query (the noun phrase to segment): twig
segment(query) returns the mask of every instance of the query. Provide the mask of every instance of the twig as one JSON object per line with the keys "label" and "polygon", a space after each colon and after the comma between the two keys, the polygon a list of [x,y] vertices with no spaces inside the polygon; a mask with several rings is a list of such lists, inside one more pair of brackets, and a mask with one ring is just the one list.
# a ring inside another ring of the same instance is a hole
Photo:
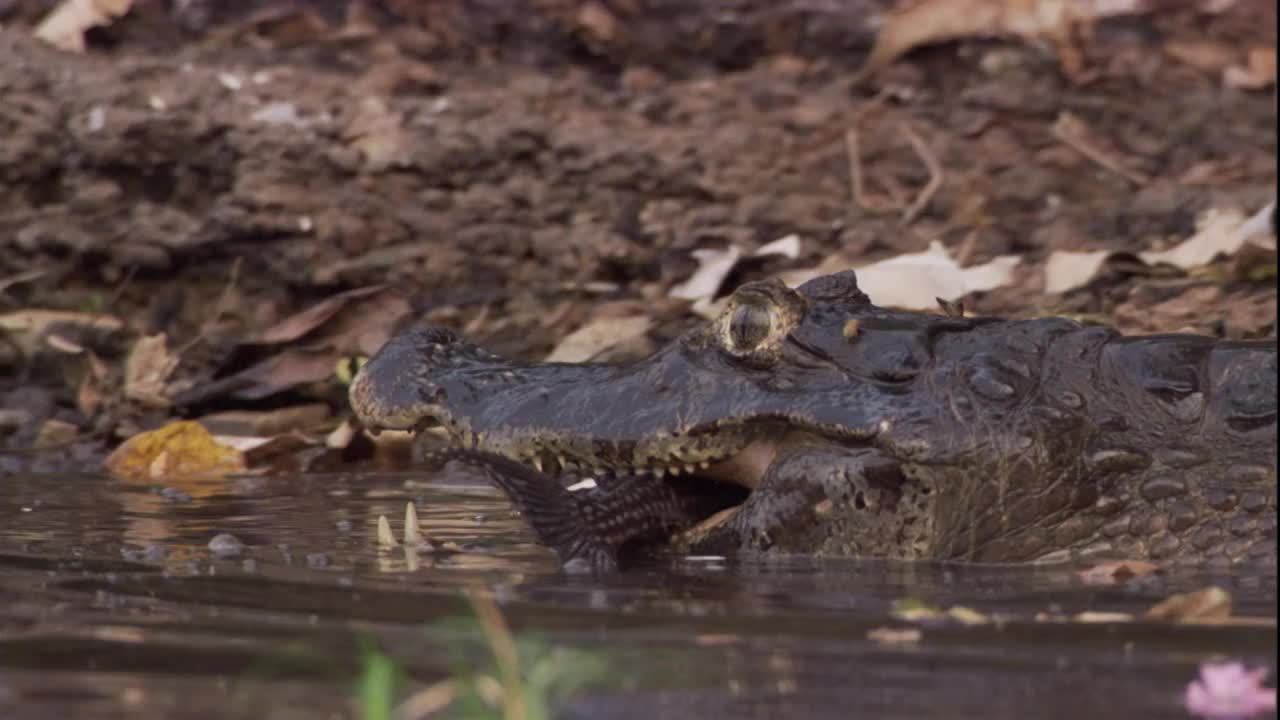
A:
{"label": "twig", "polygon": [[904,226],[910,224],[924,209],[937,193],[944,181],[945,176],[944,171],[937,158],[920,136],[913,130],[909,124],[904,122],[900,128],[929,172],[929,180],[917,196],[914,202],[904,211],[901,222]]}
{"label": "twig", "polygon": [[891,212],[899,209],[902,205],[893,203],[874,204],[870,198],[866,196],[863,182],[862,165],[859,144],[859,135],[856,127],[850,127],[845,134],[846,153],[851,184],[851,198],[858,207],[869,212],[880,213]]}
{"label": "twig", "polygon": [[978,234],[978,230],[971,230],[965,237],[954,256],[954,260],[958,266],[966,266],[976,248]]}
{"label": "twig", "polygon": [[504,720],[526,720],[528,714],[522,684],[518,653],[513,637],[499,609],[491,597],[483,591],[471,590],[467,595],[480,621],[481,626],[496,660],[502,681],[503,691]]}
{"label": "twig", "polygon": [[457,684],[452,680],[442,680],[414,693],[397,706],[394,716],[397,720],[422,720],[446,708],[452,704],[458,693]]}
{"label": "twig", "polygon": [[4,293],[12,286],[28,282],[39,278],[48,273],[46,269],[33,269],[16,274],[0,280],[0,294]]}
{"label": "twig", "polygon": [[228,280],[215,304],[213,312],[208,320],[201,325],[200,333],[183,345],[175,352],[175,356],[182,357],[193,348],[208,338],[210,331],[210,326],[216,324],[229,309],[231,302],[231,294],[237,285],[239,280],[243,257],[238,255],[233,261],[229,273]]}
{"label": "twig", "polygon": [[1146,175],[1125,167],[1123,163],[1092,144],[1082,136],[1085,130],[1083,122],[1068,112],[1062,112],[1054,124],[1051,131],[1054,137],[1083,155],[1094,163],[1139,187],[1151,181]]}

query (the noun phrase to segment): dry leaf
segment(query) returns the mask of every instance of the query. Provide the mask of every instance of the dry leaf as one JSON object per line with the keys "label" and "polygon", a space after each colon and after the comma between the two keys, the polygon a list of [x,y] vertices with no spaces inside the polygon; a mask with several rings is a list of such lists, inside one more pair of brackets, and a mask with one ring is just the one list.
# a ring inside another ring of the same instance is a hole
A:
{"label": "dry leaf", "polygon": [[1277,71],[1277,52],[1275,46],[1265,48],[1254,48],[1249,51],[1246,67],[1233,66],[1226,68],[1223,72],[1223,83],[1230,87],[1252,90],[1260,90],[1272,86],[1276,83]]}
{"label": "dry leaf", "polygon": [[105,468],[115,477],[142,482],[164,482],[171,479],[211,478],[244,471],[246,466],[242,453],[235,449],[219,444],[208,430],[195,421],[180,421],[132,437],[113,452],[105,461]]}
{"label": "dry leaf", "polygon": [[[878,306],[930,311],[941,301],[952,302],[972,292],[985,291],[1005,286],[1011,281],[1013,270],[1020,262],[1019,256],[1000,256],[982,265],[961,268],[941,243],[934,240],[927,251],[901,255],[855,269],[859,287]],[[784,282],[794,287],[821,275],[848,268],[847,263],[824,263],[814,270],[794,271],[780,275]]]}
{"label": "dry leaf", "polygon": [[262,436],[228,435],[216,434],[213,439],[219,444],[234,449],[246,454],[264,446],[271,442],[274,438]]}
{"label": "dry leaf", "polygon": [[387,286],[379,284],[346,291],[328,298],[304,310],[278,322],[250,341],[256,344],[276,344],[294,341],[306,335],[329,320],[353,300],[363,298],[384,290]]}
{"label": "dry leaf", "polygon": [[1085,611],[1076,614],[1071,618],[1073,622],[1089,624],[1123,623],[1132,622],[1134,618],[1132,614],[1121,612],[1089,611]]}
{"label": "dry leaf", "polygon": [[68,444],[76,438],[79,432],[76,426],[61,420],[49,419],[42,424],[33,441],[31,447],[37,450],[50,449]]}
{"label": "dry leaf", "polygon": [[407,158],[410,139],[403,126],[402,114],[391,109],[381,97],[371,96],[362,99],[357,106],[354,114],[344,133],[344,138],[362,157],[365,169],[371,172],[379,172],[401,163]]}
{"label": "dry leaf", "polygon": [[1051,294],[1061,293],[1086,285],[1096,277],[1106,261],[1113,253],[1107,250],[1081,252],[1065,251],[1054,251],[1047,260],[1044,271],[1045,275],[1045,283],[1044,292]]}
{"label": "dry leaf", "polygon": [[84,33],[92,27],[107,25],[128,12],[132,4],[132,0],[65,0],[48,15],[37,26],[34,31],[36,37],[60,49],[77,52],[85,52]]}
{"label": "dry leaf", "polygon": [[708,301],[714,297],[742,254],[741,249],[734,244],[722,250],[712,249],[700,249],[692,251],[692,255],[699,264],[698,268],[688,280],[671,288],[668,294],[671,297],[693,301]]}
{"label": "dry leaf", "polygon": [[1184,623],[1208,620],[1219,620],[1231,617],[1232,598],[1229,592],[1215,586],[1211,586],[1200,590],[1173,595],[1150,608],[1145,614],[1145,619],[1178,623]]}
{"label": "dry leaf", "polygon": [[652,319],[633,315],[632,317],[620,317],[600,318],[592,321],[565,337],[546,358],[545,362],[563,362],[570,363],[588,361],[602,352],[643,334],[652,326]]}
{"label": "dry leaf", "polygon": [[864,74],[875,72],[916,47],[971,37],[1015,36],[1028,40],[1048,39],[1059,45],[1060,51],[1065,48],[1076,25],[1110,16],[1142,12],[1145,8],[1143,0],[910,0],[888,15],[878,34],[875,44],[862,70]]}
{"label": "dry leaf", "polygon": [[[726,249],[700,249],[692,251],[692,256],[699,262],[699,267],[688,280],[671,288],[668,295],[674,298],[695,301],[695,311],[703,310],[704,316],[706,308],[718,293],[724,281],[743,256],[743,251],[738,246],[731,244]],[[800,236],[791,234],[765,244],[752,253],[750,257],[763,257],[777,254],[792,260],[800,255]]]}
{"label": "dry leaf", "polygon": [[263,411],[237,410],[208,414],[196,420],[216,435],[228,435],[246,437],[269,437],[293,431],[305,431],[312,430],[327,421],[330,415],[329,405],[323,403],[312,403]]}
{"label": "dry leaf", "polygon": [[298,386],[333,378],[340,361],[353,356],[372,355],[388,340],[396,323],[410,311],[409,303],[398,292],[388,289],[363,288],[333,297],[336,303],[322,303],[277,324],[259,337],[247,341],[244,345],[283,343],[290,339],[304,340],[305,344],[288,346],[275,355],[262,360],[235,374],[209,382],[184,393],[174,400],[180,404],[194,404],[230,394],[241,399],[256,400]]}
{"label": "dry leaf", "polygon": [[166,336],[162,333],[144,337],[135,342],[125,362],[124,379],[124,393],[126,397],[149,407],[161,409],[168,408],[171,404],[168,389],[168,380],[179,364],[179,358],[168,350]]}
{"label": "dry leaf", "polygon": [[335,358],[341,354],[330,350],[310,351],[299,349],[288,349],[233,376],[242,384],[230,394],[240,399],[253,400],[261,399],[296,386],[318,382],[332,376]]}
{"label": "dry leaf", "polygon": [[0,314],[0,332],[6,336],[6,345],[14,345],[26,355],[34,355],[46,349],[48,338],[58,336],[63,343],[70,342],[79,345],[72,339],[90,335],[108,335],[121,331],[125,325],[114,316],[59,310],[29,309]]}
{"label": "dry leaf", "polygon": [[917,628],[901,628],[879,627],[867,631],[866,635],[867,639],[881,645],[889,646],[900,645],[914,645],[919,643],[922,638],[922,631]]}
{"label": "dry leaf", "polygon": [[1215,73],[1219,73],[1234,63],[1240,55],[1238,47],[1227,43],[1208,40],[1182,41],[1173,40],[1165,43],[1163,49],[1166,54],[1175,59],[1199,70]]}
{"label": "dry leaf", "polygon": [[947,617],[968,626],[987,624],[991,621],[989,617],[984,614],[967,607],[961,606],[952,606],[946,612]]}
{"label": "dry leaf", "polygon": [[799,236],[795,234],[789,234],[763,245],[751,255],[758,257],[773,255],[779,255],[791,259],[797,259],[801,252],[801,241]]}
{"label": "dry leaf", "polygon": [[1246,227],[1246,219],[1240,211],[1233,208],[1224,210],[1210,209],[1198,220],[1196,234],[1174,247],[1164,251],[1149,251],[1138,254],[1140,258],[1150,264],[1167,263],[1185,270],[1207,265],[1220,255],[1227,256],[1233,255],[1249,238],[1242,229]]}
{"label": "dry leaf", "polygon": [[[1233,256],[1249,243],[1267,249],[1275,249],[1275,239],[1271,227],[1271,216],[1275,201],[1247,219],[1236,209],[1210,209],[1198,220],[1196,233],[1186,240],[1167,250],[1141,252],[1138,258],[1148,264],[1170,264],[1185,271],[1206,265],[1220,256]],[[1094,279],[1109,259],[1119,255],[1108,250],[1082,252],[1056,251],[1050,255],[1045,266],[1045,293],[1062,293],[1086,285]]]}

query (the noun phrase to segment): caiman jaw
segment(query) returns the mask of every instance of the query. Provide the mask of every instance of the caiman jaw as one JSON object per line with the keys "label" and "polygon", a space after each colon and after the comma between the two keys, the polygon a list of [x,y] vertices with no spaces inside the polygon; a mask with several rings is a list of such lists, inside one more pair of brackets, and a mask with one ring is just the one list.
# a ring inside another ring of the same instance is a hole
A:
{"label": "caiman jaw", "polygon": [[674,352],[650,365],[531,365],[508,361],[458,338],[444,328],[427,328],[406,333],[386,345],[359,371],[349,390],[351,406],[369,429],[419,430],[436,425],[444,427],[455,447],[492,452],[528,465],[550,476],[649,475],[659,478],[691,475],[755,488],[783,443],[786,429],[805,425],[733,404],[731,398],[750,394],[730,385],[712,394],[729,404],[708,409],[690,403],[682,390],[673,390],[661,398],[653,389],[675,376],[684,382],[703,371]]}

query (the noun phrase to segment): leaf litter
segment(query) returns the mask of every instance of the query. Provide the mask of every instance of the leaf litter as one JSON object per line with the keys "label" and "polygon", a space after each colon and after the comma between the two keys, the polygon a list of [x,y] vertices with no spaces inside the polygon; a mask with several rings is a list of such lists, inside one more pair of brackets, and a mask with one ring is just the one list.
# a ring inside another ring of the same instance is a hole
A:
{"label": "leaf litter", "polygon": [[[1275,252],[1275,237],[1270,226],[1275,201],[1248,217],[1236,208],[1210,209],[1197,220],[1197,232],[1180,243],[1165,250],[1147,250],[1136,255],[1146,265],[1169,265],[1184,271],[1200,268],[1220,257],[1231,257],[1243,251],[1257,252],[1252,249]],[[1044,270],[1046,293],[1059,294],[1088,285],[1102,270],[1108,262],[1122,253],[1106,249],[1093,251],[1055,251],[1047,258]],[[1268,257],[1265,253],[1258,259],[1265,263]]]}

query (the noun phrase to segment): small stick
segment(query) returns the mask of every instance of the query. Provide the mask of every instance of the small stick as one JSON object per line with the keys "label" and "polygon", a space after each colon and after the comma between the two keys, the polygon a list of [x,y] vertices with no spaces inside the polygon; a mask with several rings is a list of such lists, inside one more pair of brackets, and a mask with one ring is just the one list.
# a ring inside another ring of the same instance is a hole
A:
{"label": "small stick", "polygon": [[892,212],[902,206],[891,203],[873,203],[870,198],[866,196],[863,182],[862,167],[859,145],[859,135],[856,128],[850,127],[845,134],[845,141],[848,166],[851,184],[851,196],[854,203],[863,210],[876,213]]}
{"label": "small stick", "polygon": [[1087,141],[1082,135],[1084,130],[1083,122],[1071,114],[1063,111],[1054,124],[1051,131],[1054,137],[1101,167],[1125,179],[1137,186],[1142,186],[1150,182],[1149,178],[1141,173],[1127,168],[1119,161]]}
{"label": "small stick", "polygon": [[921,137],[913,130],[909,124],[904,122],[900,128],[929,172],[929,180],[921,190],[912,204],[904,211],[901,222],[904,226],[910,224],[924,209],[936,194],[944,182],[945,174],[943,169],[937,158]]}

